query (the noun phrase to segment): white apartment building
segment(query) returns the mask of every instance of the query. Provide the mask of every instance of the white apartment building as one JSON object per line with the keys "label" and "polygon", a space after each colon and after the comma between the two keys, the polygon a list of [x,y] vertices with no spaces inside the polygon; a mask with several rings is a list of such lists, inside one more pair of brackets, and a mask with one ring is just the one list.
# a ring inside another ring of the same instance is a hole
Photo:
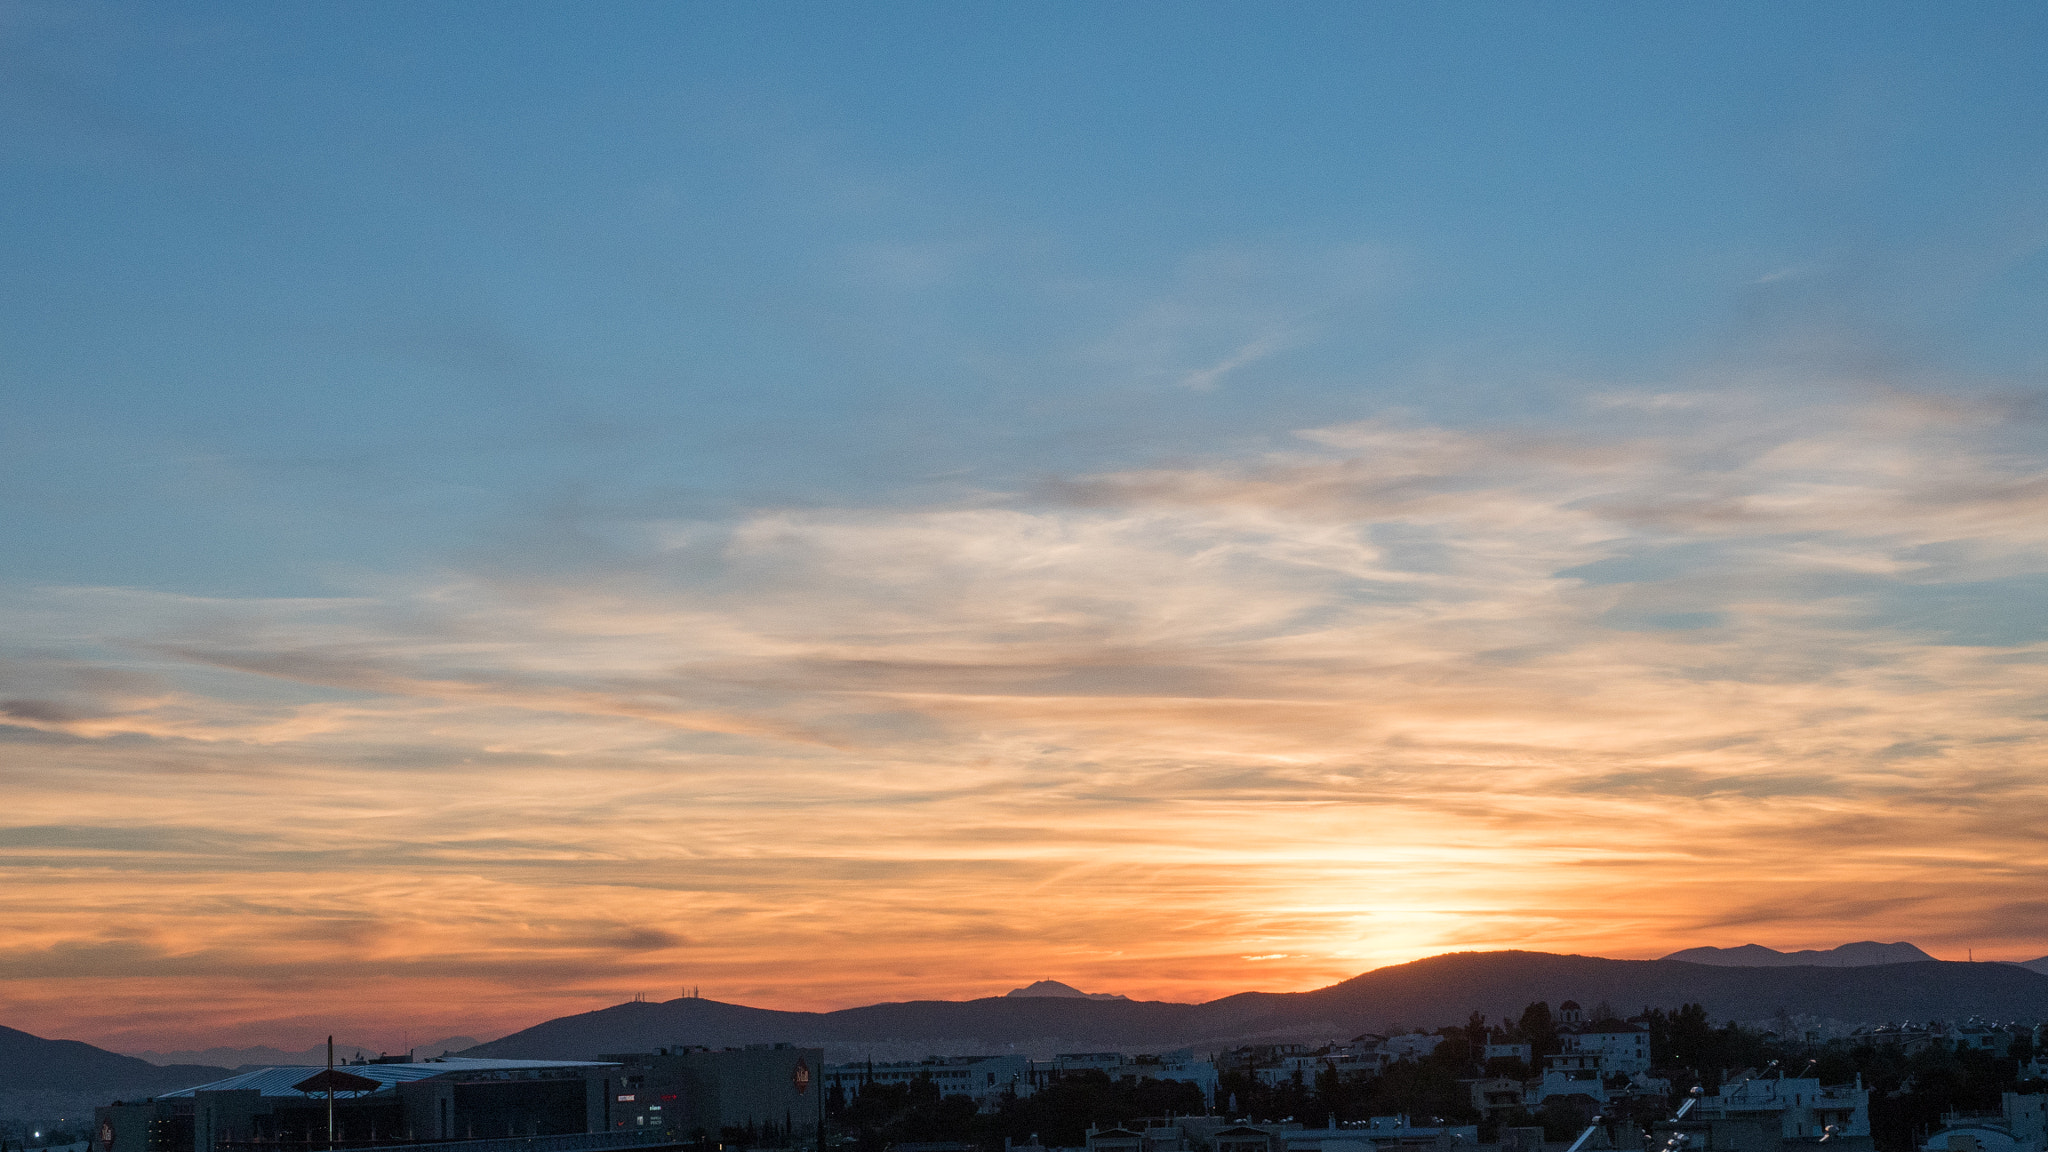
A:
{"label": "white apartment building", "polygon": [[1838,1125],[1842,1136],[1870,1136],[1868,1109],[1869,1092],[1859,1084],[1824,1087],[1817,1079],[1781,1077],[1766,1079],[1749,1079],[1723,1086],[1718,1095],[1701,1097],[1689,1118],[1701,1120],[1742,1119],[1768,1122],[1775,1118],[1781,1138],[1811,1138],[1823,1135],[1828,1125]]}
{"label": "white apartment building", "polygon": [[863,1083],[904,1084],[929,1077],[943,1096],[965,1095],[986,1106],[1009,1091],[1025,1097],[1032,1092],[1032,1061],[1021,1055],[930,1057],[923,1061],[826,1065],[823,1078],[826,1088],[842,1088],[850,1097]]}
{"label": "white apartment building", "polygon": [[1379,1050],[1387,1053],[1391,1059],[1416,1059],[1434,1052],[1443,1042],[1443,1037],[1416,1033],[1390,1036],[1380,1043]]}
{"label": "white apartment building", "polygon": [[1546,1056],[1541,1079],[1530,1088],[1527,1105],[1533,1109],[1552,1096],[1580,1094],[1587,1096],[1603,1104],[1610,1098],[1605,1086],[1607,1074],[1602,1067],[1602,1056],[1592,1053],[1563,1052]]}
{"label": "white apartment building", "polygon": [[1609,1020],[1586,1025],[1560,1036],[1564,1053],[1598,1055],[1602,1072],[1632,1075],[1647,1072],[1651,1066],[1650,1038],[1648,1028],[1616,1020]]}
{"label": "white apartment building", "polygon": [[1319,1129],[1308,1128],[1280,1133],[1275,1152],[1284,1147],[1284,1152],[1394,1152],[1398,1149],[1434,1149],[1448,1139],[1470,1147],[1477,1146],[1478,1130],[1476,1125],[1440,1126],[1413,1124],[1407,1115],[1374,1116],[1364,1125],[1355,1123]]}
{"label": "white apartment building", "polygon": [[1192,1083],[1208,1098],[1213,1097],[1219,1083],[1219,1074],[1214,1062],[1195,1060],[1192,1049],[1181,1049],[1154,1055],[1127,1055],[1117,1052],[1081,1053],[1063,1053],[1055,1057],[1049,1068],[1059,1071],[1100,1070],[1113,1079],[1133,1078]]}
{"label": "white apartment building", "polygon": [[2048,1147],[2048,1096],[2009,1093],[2002,1093],[2001,1113],[1985,1115],[1950,1114],[1944,1117],[1944,1126],[1922,1145],[1922,1152],[2041,1152]]}
{"label": "white apartment building", "polygon": [[1484,1048],[1484,1060],[1503,1059],[1516,1059],[1522,1061],[1525,1065],[1533,1063],[1532,1047],[1529,1043],[1508,1041],[1503,1038],[1498,1040],[1490,1038]]}

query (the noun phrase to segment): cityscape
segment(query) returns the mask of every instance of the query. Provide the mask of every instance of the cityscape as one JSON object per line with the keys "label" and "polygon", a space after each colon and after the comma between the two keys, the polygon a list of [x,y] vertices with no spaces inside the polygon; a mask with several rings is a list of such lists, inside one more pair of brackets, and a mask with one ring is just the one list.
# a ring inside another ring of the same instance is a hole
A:
{"label": "cityscape", "polygon": [[[17,1082],[28,1067],[71,1061],[58,1090],[38,1094],[0,1085],[7,1125],[23,1148],[113,1152],[287,1152],[298,1147],[435,1152],[588,1152],[625,1147],[943,1152],[1377,1152],[1474,1149],[1567,1152],[1800,1152],[1826,1144],[1874,1152],[2041,1152],[2048,1143],[2048,975],[2025,966],[1896,959],[1872,950],[1909,945],[1854,944],[1795,958],[1808,964],[1742,966],[1722,956],[1658,961],[1681,979],[1718,967],[1783,973],[1867,992],[1875,978],[1907,976],[1924,989],[1966,980],[1958,994],[1981,997],[1982,968],[2007,988],[2011,1013],[1862,1023],[1782,1007],[1764,1020],[1715,1019],[1701,1002],[1624,1013],[1607,1001],[1536,1001],[1496,1018],[1474,1009],[1462,1023],[1371,1031],[1323,1040],[1265,1040],[1147,1051],[1043,1051],[1013,1041],[989,1050],[888,1058],[906,1037],[843,1035],[831,1042],[670,1043],[639,1051],[562,1051],[631,1038],[623,1023],[636,1010],[703,1007],[695,994],[655,1007],[643,999],[533,1028],[466,1049],[372,1054],[329,1043],[321,1063],[210,1068],[145,1062],[103,1051],[104,1065],[87,1071],[65,1044],[13,1033],[6,1065]],[[988,999],[944,1006],[962,1012],[1038,1013],[1027,1029],[1066,1026],[1139,1006],[1125,997],[1043,980]],[[129,1099],[93,1097],[92,1080],[130,1084]],[[1244,1032],[1271,1022],[1241,1018]]]}

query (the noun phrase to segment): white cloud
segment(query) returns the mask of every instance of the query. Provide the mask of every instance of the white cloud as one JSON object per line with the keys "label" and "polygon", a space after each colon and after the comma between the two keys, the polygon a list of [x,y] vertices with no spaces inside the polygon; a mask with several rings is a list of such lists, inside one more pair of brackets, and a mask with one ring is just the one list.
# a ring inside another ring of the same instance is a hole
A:
{"label": "white cloud", "polygon": [[[1309,983],[1434,948],[1532,942],[1594,950],[1656,950],[1712,923],[1774,924],[1798,932],[1991,933],[2043,943],[2030,845],[2048,806],[2034,763],[2048,747],[2048,641],[2026,629],[2048,561],[2042,467],[1994,407],[1910,395],[1841,393],[1823,403],[1703,391],[1695,404],[1606,405],[1582,428],[1535,434],[1367,422],[1304,432],[1299,448],[1258,458],[1082,477],[975,507],[766,511],[731,524],[652,524],[608,538],[645,543],[627,562],[547,582],[479,569],[328,600],[235,602],[106,589],[45,590],[6,606],[7,634],[48,654],[4,686],[55,685],[10,721],[26,742],[6,777],[22,824],[70,825],[89,794],[119,791],[135,851],[73,848],[66,898],[112,917],[140,915],[122,884],[154,875],[149,917],[167,954],[231,921],[241,947],[287,968],[304,946],[220,917],[251,866],[285,871],[321,916],[369,915],[390,885],[409,883],[461,916],[421,932],[470,957],[514,923],[554,939],[644,938],[569,926],[596,920],[674,930],[689,961],[730,974],[830,937],[845,969],[808,987],[815,1002],[873,982],[905,940],[976,988],[1031,948],[1101,947],[1090,978],[1164,995],[1228,989],[1252,939],[1265,977]],[[68,939],[49,892],[33,884],[9,896],[29,943]],[[1371,926],[1329,900],[1311,908],[1301,892],[1372,890]],[[1655,898],[1617,923],[1600,893],[1622,883]],[[597,974],[651,962],[594,958]],[[1087,890],[1085,911],[1044,894]],[[944,992],[905,974],[898,991]],[[777,912],[798,891],[804,920]],[[861,934],[892,923],[888,948]]]}

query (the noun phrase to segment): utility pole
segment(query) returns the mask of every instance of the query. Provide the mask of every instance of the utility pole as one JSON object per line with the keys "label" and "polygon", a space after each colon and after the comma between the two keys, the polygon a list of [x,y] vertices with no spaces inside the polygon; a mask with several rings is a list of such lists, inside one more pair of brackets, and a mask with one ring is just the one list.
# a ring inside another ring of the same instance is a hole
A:
{"label": "utility pole", "polygon": [[327,1061],[326,1111],[328,1146],[329,1152],[333,1152],[335,1140],[334,1089],[334,1039],[331,1034],[327,1039]]}

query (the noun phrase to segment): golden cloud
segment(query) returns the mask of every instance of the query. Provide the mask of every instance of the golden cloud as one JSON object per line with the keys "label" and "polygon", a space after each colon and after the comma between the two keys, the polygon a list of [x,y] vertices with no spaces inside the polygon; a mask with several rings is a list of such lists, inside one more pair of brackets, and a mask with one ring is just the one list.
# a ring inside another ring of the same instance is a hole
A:
{"label": "golden cloud", "polygon": [[322,600],[223,600],[83,587],[16,594],[3,610],[20,653],[0,670],[8,924],[0,971],[20,1027],[110,1040],[245,1035],[293,1042],[306,980],[342,986],[360,1021],[477,1032],[655,989],[793,1007],[992,992],[1043,974],[1140,996],[1205,997],[1250,987],[1307,987],[1450,947],[1528,946],[1642,956],[1696,943],[1824,944],[1871,934],[2034,955],[2048,949],[2037,844],[2048,801],[2037,767],[2047,746],[2048,473],[1998,406],[1886,392],[1797,406],[1755,390],[1604,400],[1569,434],[1490,433],[1369,423],[1305,432],[1296,448],[1251,459],[1071,478],[963,507],[768,511],[730,524],[641,523],[639,554],[541,577],[478,568]]}

